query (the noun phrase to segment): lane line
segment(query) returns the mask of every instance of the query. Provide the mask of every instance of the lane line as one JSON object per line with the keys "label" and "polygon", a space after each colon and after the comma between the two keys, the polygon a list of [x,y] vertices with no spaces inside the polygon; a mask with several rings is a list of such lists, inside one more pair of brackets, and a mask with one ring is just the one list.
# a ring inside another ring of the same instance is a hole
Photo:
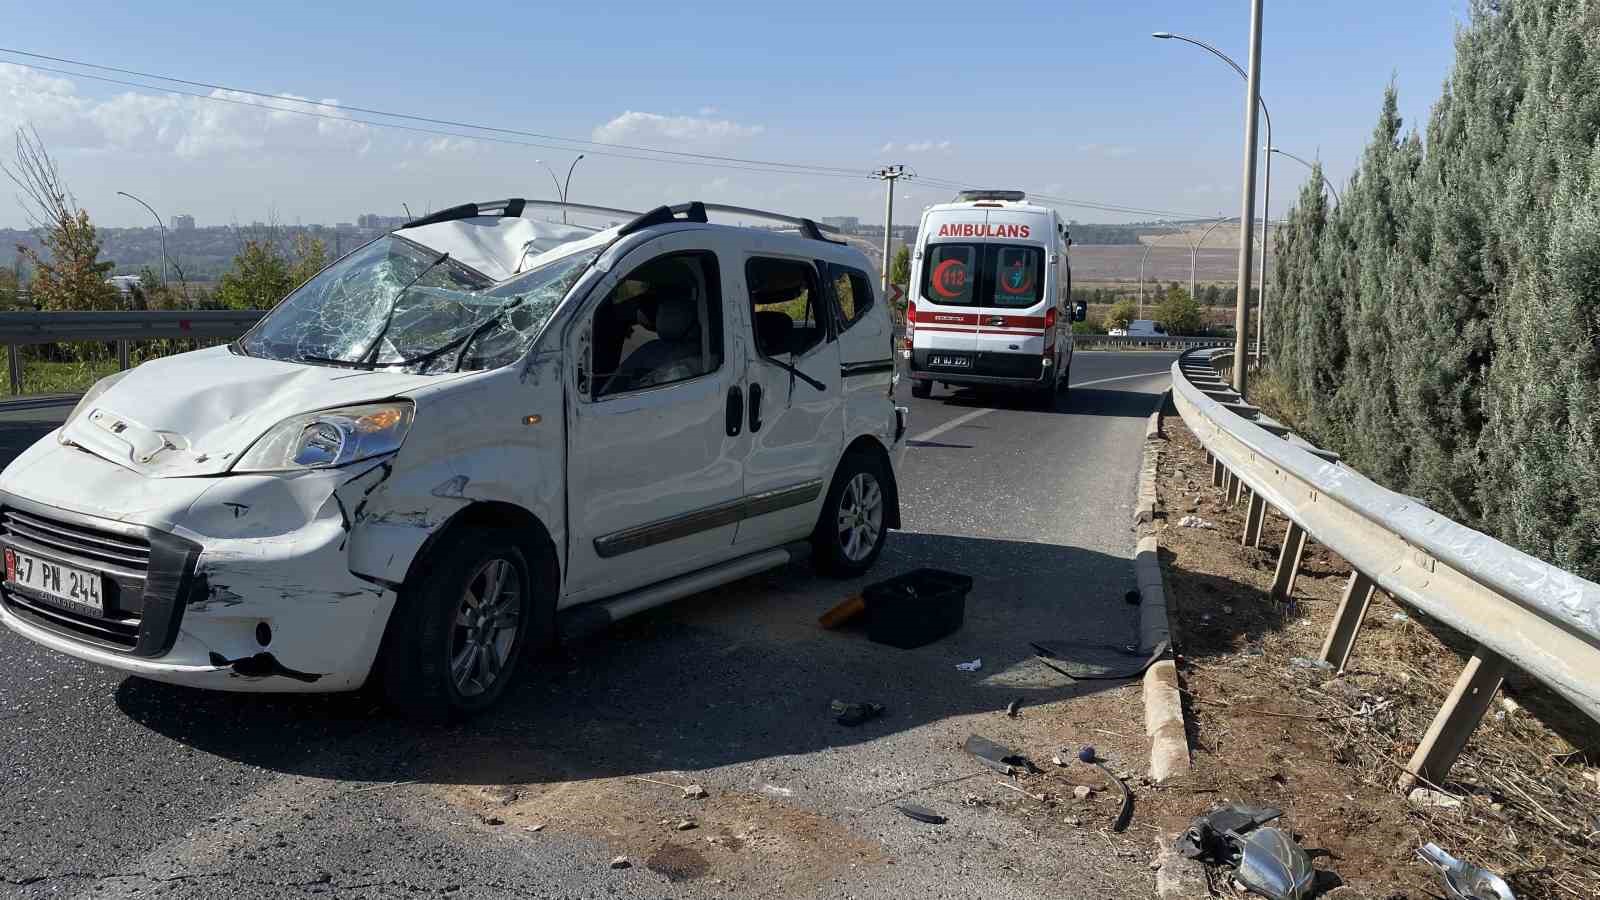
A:
{"label": "lane line", "polygon": [[[996,411],[997,407],[988,407],[975,410],[951,420],[910,439],[910,443],[925,442],[992,412]],[[1104,378],[1071,384],[1072,387],[1081,387],[1125,380],[1153,377],[1171,373],[1165,369],[1159,371]]]}

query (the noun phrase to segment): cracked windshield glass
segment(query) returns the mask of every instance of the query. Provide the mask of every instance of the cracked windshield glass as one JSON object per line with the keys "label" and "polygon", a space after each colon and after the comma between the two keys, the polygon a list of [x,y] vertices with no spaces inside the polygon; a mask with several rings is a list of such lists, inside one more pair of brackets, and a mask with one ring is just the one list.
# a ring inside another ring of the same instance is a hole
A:
{"label": "cracked windshield glass", "polygon": [[271,312],[255,330],[239,342],[240,352],[253,356],[299,362],[424,373],[495,368],[513,362],[530,344],[598,251],[581,252],[551,261],[498,284],[483,273],[396,234],[373,241],[317,275]]}

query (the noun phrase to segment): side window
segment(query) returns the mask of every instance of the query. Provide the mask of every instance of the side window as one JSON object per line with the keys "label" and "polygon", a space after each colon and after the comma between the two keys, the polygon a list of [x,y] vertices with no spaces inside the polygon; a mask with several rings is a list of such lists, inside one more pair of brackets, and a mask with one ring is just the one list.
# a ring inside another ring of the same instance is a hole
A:
{"label": "side window", "polygon": [[820,343],[826,335],[819,312],[822,295],[816,266],[808,262],[784,259],[755,257],[746,264],[746,276],[752,310],[752,320],[757,348],[762,355],[772,357],[803,353]]}
{"label": "side window", "polygon": [[593,395],[595,399],[687,380],[716,371],[723,361],[722,307],[719,274],[714,254],[702,250],[661,256],[631,271],[594,311],[591,351]]}
{"label": "side window", "polygon": [[873,303],[873,293],[870,280],[861,271],[834,266],[832,269],[838,331],[842,333],[862,318]]}

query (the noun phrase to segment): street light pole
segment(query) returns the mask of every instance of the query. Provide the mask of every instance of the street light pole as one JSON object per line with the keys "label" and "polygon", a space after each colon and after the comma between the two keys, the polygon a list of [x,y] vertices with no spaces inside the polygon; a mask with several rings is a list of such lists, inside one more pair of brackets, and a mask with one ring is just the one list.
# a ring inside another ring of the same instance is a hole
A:
{"label": "street light pole", "polygon": [[150,205],[141,199],[124,191],[118,191],[117,194],[133,200],[148,210],[156,221],[161,234],[162,272],[162,285],[164,286],[167,279],[167,269],[166,226],[160,217]]}
{"label": "street light pole", "polygon": [[[1268,153],[1276,153],[1287,157],[1301,164],[1311,171],[1317,171],[1315,166],[1310,162],[1294,154],[1269,144]],[[1336,204],[1341,203],[1341,199],[1332,181],[1327,178],[1326,174],[1322,174],[1322,179],[1324,184],[1332,194]]]}
{"label": "street light pole", "polygon": [[[1214,222],[1201,234],[1200,238],[1191,245],[1191,267],[1190,290],[1191,299],[1197,299],[1196,290],[1196,276],[1198,251],[1213,230],[1225,222],[1232,221],[1232,218],[1220,218]],[[1245,231],[1241,230],[1242,237]]]}
{"label": "street light pole", "polygon": [[[1155,32],[1152,36],[1159,39],[1176,39],[1201,47],[1228,64],[1245,80],[1247,85],[1246,134],[1248,141],[1246,149],[1244,198],[1247,202],[1240,220],[1243,231],[1254,218],[1255,164],[1257,121],[1255,112],[1258,107],[1265,119],[1269,147],[1271,143],[1271,119],[1259,89],[1262,0],[1253,0],[1250,33],[1250,64],[1248,72],[1230,57],[1209,43],[1192,37],[1168,32]],[[1247,343],[1248,307],[1251,274],[1249,269],[1252,241],[1241,239],[1239,286],[1236,315],[1238,363],[1235,367],[1234,387],[1242,393],[1245,381],[1244,370],[1248,368]],[[1265,270],[1268,244],[1268,225],[1270,214],[1269,206],[1262,215],[1262,245],[1260,298],[1264,308],[1266,296]],[[1267,154],[1264,200],[1270,205],[1270,153]],[[1258,353],[1260,349],[1260,336],[1258,332]]]}
{"label": "street light pole", "polygon": [[[569,167],[565,183],[561,192],[561,201],[566,204],[570,191],[570,183],[573,172],[578,162],[585,158],[585,154],[579,154],[573,161]],[[567,210],[563,206],[563,224],[567,224]],[[1269,134],[1269,143],[1270,141],[1270,132]]]}

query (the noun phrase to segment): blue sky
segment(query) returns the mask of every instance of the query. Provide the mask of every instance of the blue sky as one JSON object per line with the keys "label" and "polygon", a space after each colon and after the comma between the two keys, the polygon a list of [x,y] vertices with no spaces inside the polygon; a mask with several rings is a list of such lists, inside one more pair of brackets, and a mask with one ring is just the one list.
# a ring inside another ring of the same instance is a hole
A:
{"label": "blue sky", "polygon": [[[1245,1],[858,4],[854,3],[572,3],[555,6],[369,2],[252,4],[238,11],[166,0],[40,4],[9,1],[0,46],[223,85],[327,101],[322,113],[343,119],[346,104],[507,127],[603,143],[868,170],[901,161],[922,175],[1138,208],[1205,215],[1238,213],[1243,81],[1198,48],[1148,36],[1159,29],[1202,37],[1244,62],[1249,18]],[[165,215],[188,211],[205,224],[260,220],[321,222],[506,196],[550,197],[550,177],[532,161],[542,158],[562,169],[576,152],[504,145],[261,110],[255,97],[227,104],[9,66],[26,60],[0,52],[0,130],[32,122],[50,144],[79,200],[102,225],[138,224],[148,215],[114,192],[139,193]],[[1273,112],[1276,144],[1306,157],[1319,155],[1341,184],[1371,132],[1384,86],[1394,77],[1407,123],[1421,125],[1449,70],[1454,30],[1466,17],[1466,0],[1357,1],[1328,5],[1267,1],[1262,92]],[[579,164],[571,199],[633,208],[694,198],[764,206],[815,216],[846,214],[881,219],[882,187],[874,181],[592,157]],[[1274,216],[1285,212],[1304,171],[1281,157],[1275,166]],[[911,182],[896,218],[948,197],[948,189]],[[1080,222],[1155,218],[1066,207]],[[21,225],[22,214],[6,193],[0,201],[0,225]]]}

